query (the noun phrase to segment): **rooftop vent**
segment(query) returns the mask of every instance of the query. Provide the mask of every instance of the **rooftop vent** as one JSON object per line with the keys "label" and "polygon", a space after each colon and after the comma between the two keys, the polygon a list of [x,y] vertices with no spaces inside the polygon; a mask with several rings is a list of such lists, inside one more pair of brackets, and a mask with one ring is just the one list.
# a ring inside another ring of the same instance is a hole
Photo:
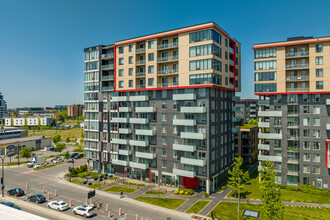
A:
{"label": "rooftop vent", "polygon": [[297,36],[299,37],[293,37],[287,38],[287,41],[293,41],[300,40],[309,39],[313,39],[313,36],[306,37],[302,36]]}

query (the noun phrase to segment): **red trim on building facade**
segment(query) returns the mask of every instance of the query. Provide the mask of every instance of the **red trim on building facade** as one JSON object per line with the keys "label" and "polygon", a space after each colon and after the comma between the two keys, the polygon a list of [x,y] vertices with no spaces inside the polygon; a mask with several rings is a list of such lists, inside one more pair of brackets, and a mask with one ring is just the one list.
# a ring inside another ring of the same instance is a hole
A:
{"label": "red trim on building facade", "polygon": [[158,88],[154,88],[138,89],[122,90],[116,90],[116,92],[124,92],[137,91],[141,91],[156,90],[160,90],[177,89],[192,88],[196,88],[211,87],[220,88],[229,90],[233,91],[236,89],[232,89],[216,85],[203,85],[195,86],[197,85],[193,85],[191,86],[180,86],[174,87]]}
{"label": "red trim on building facade", "polygon": [[326,94],[330,93],[330,91],[321,91],[317,92],[288,92],[276,93],[278,92],[274,93],[255,93],[255,95],[280,95],[295,94]]}
{"label": "red trim on building facade", "polygon": [[328,156],[329,158],[328,151],[328,144],[330,141],[328,142],[327,140],[325,144],[325,150],[326,152],[325,157],[326,155],[325,162],[326,167],[328,167]]}
{"label": "red trim on building facade", "polygon": [[260,46],[256,46],[252,47],[252,49],[256,49],[265,48],[273,47],[288,46],[292,45],[307,44],[315,43],[326,42],[330,41],[330,39],[326,39],[324,40],[305,41],[301,42],[290,43],[274,44]]}

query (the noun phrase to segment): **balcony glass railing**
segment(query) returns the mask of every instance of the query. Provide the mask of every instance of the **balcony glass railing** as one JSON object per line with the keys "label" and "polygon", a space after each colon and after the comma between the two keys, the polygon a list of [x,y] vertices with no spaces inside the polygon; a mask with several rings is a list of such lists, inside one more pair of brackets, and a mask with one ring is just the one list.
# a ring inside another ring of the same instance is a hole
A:
{"label": "balcony glass railing", "polygon": [[287,79],[287,81],[308,81],[309,80],[309,76],[288,76]]}
{"label": "balcony glass railing", "polygon": [[229,52],[233,54],[234,54],[234,49],[231,47],[229,47]]}
{"label": "balcony glass railing", "polygon": [[145,89],[146,88],[145,84],[141,85],[136,85],[136,88],[139,89]]}
{"label": "balcony glass railing", "polygon": [[102,56],[100,57],[105,58],[113,58],[114,57],[114,53],[105,53],[107,54],[102,54]]}
{"label": "balcony glass railing", "polygon": [[114,80],[114,76],[112,75],[105,75],[107,76],[102,76],[102,80]]}
{"label": "balcony glass railing", "polygon": [[136,54],[144,53],[146,50],[145,48],[140,48],[136,49]]}
{"label": "balcony glass railing", "polygon": [[147,74],[144,72],[137,72],[136,75],[136,77],[143,77]]}
{"label": "balcony glass railing", "polygon": [[114,69],[114,64],[108,64],[106,65],[102,65],[101,69],[102,67],[102,71],[104,69]]}
{"label": "balcony glass railing", "polygon": [[178,74],[178,69],[175,69],[171,70],[163,70],[157,71],[157,74],[160,75],[167,75]]}
{"label": "balcony glass railing", "polygon": [[157,62],[158,60],[158,63],[168,62],[177,61],[178,60],[178,56],[170,56],[168,57],[158,57]]}
{"label": "balcony glass railing", "polygon": [[137,62],[136,60],[136,65],[144,65],[145,64],[145,60],[138,60]]}
{"label": "balcony glass railing", "polygon": [[159,50],[163,49],[167,49],[174,48],[178,47],[178,42],[174,42],[172,43],[162,44],[158,45],[158,48]]}
{"label": "balcony glass railing", "polygon": [[161,88],[173,87],[178,86],[178,83],[158,83],[158,87]]}
{"label": "balcony glass railing", "polygon": [[113,86],[109,86],[107,87],[102,87],[102,91],[113,91],[114,89],[114,87]]}
{"label": "balcony glass railing", "polygon": [[309,87],[304,87],[306,88],[287,88],[286,91],[289,92],[305,92],[309,91]]}
{"label": "balcony glass railing", "polygon": [[286,65],[286,69],[300,69],[309,68],[309,64],[289,64],[291,65]]}
{"label": "balcony glass railing", "polygon": [[286,56],[287,58],[296,57],[304,57],[309,56],[309,52],[307,51],[303,52],[299,52],[291,53],[287,53]]}

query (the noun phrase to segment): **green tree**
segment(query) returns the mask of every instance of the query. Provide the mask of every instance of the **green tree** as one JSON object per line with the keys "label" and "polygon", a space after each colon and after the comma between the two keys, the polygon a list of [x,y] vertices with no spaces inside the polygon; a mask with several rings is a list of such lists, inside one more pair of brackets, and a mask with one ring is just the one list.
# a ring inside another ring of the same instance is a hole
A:
{"label": "green tree", "polygon": [[59,112],[60,116],[63,116],[61,117],[65,120],[69,118],[67,112],[67,110],[64,110]]}
{"label": "green tree", "polygon": [[70,155],[69,151],[67,151],[63,153],[64,159],[68,160],[70,157]]}
{"label": "green tree", "polygon": [[70,138],[68,136],[66,139],[67,144],[68,143],[70,142]]}
{"label": "green tree", "polygon": [[58,143],[60,140],[61,142],[61,136],[59,135],[55,135],[52,140],[54,144],[55,142],[55,144]]}
{"label": "green tree", "polygon": [[260,184],[260,188],[262,192],[261,200],[263,204],[262,206],[262,210],[267,217],[267,218],[272,220],[275,219],[283,219],[285,209],[284,206],[283,202],[281,198],[281,193],[275,182],[275,180],[276,172],[272,168],[274,164],[274,163],[267,160],[261,164],[260,179],[261,179]]}
{"label": "green tree", "polygon": [[[240,193],[244,193],[244,186],[246,181],[244,178],[243,173],[243,169],[241,168],[243,161],[244,160],[240,157],[236,157],[234,163],[234,168],[233,166],[232,170],[228,170],[228,174],[230,175],[228,182],[228,186],[232,188],[232,194],[238,197],[238,189],[240,189]],[[243,179],[242,181],[242,177],[243,175]]]}
{"label": "green tree", "polygon": [[28,160],[32,155],[31,149],[28,147],[24,147],[23,150],[20,151],[20,157],[22,158],[26,158],[27,160],[28,162]]}
{"label": "green tree", "polygon": [[65,144],[61,143],[57,143],[55,149],[56,152],[62,152],[65,148]]}
{"label": "green tree", "polygon": [[247,171],[243,174],[243,178],[244,182],[246,185],[250,183],[250,175],[248,171]]}

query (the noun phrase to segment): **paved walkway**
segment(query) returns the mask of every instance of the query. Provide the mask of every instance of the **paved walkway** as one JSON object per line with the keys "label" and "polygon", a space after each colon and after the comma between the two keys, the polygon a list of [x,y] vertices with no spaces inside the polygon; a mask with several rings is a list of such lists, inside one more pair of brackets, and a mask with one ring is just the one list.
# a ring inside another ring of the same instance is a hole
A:
{"label": "paved walkway", "polygon": [[225,197],[231,190],[232,189],[228,188],[227,189],[220,193],[215,193],[210,196],[216,197],[198,214],[202,215],[207,216],[208,213],[212,211],[215,206],[225,198]]}

